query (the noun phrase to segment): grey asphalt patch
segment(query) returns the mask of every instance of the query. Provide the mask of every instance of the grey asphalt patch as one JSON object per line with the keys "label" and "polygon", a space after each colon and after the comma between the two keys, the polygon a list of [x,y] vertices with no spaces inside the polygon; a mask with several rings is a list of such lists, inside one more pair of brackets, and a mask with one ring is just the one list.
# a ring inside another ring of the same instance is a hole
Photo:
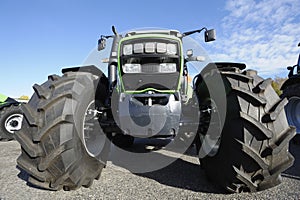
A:
{"label": "grey asphalt patch", "polygon": [[[295,158],[295,162],[293,166],[283,173],[283,183],[273,188],[263,191],[255,193],[231,194],[227,194],[223,189],[216,186],[207,180],[203,170],[201,169],[193,148],[189,149],[185,155],[183,155],[170,165],[157,171],[140,174],[131,173],[128,169],[119,166],[117,161],[113,160],[115,151],[113,146],[111,158],[108,162],[107,166],[103,171],[100,180],[95,180],[93,185],[89,188],[81,188],[77,190],[68,192],[64,191],[49,191],[36,188],[26,184],[27,174],[16,168],[16,160],[20,153],[20,146],[16,141],[0,142],[0,200],[21,199],[80,199],[143,199],[300,199],[300,146],[291,145],[290,150]],[[163,151],[162,156],[168,156],[168,151]],[[174,156],[171,152],[169,156]]]}

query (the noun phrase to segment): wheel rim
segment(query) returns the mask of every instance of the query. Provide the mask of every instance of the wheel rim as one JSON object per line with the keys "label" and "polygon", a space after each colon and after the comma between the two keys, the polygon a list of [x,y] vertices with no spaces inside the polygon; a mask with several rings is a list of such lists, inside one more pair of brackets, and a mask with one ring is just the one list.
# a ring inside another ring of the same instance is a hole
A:
{"label": "wheel rim", "polygon": [[98,120],[99,118],[99,112],[96,108],[95,105],[95,101],[92,101],[88,106],[85,113],[83,123],[83,140],[84,146],[89,155],[93,157],[96,157],[101,153],[105,143],[106,137],[101,128]]}
{"label": "wheel rim", "polygon": [[10,115],[5,121],[5,127],[6,131],[12,134],[16,133],[15,132],[15,131],[19,131],[21,128],[23,119],[23,115],[21,114],[12,114],[14,115]]}
{"label": "wheel rim", "polygon": [[202,142],[201,146],[201,150],[199,152],[199,157],[203,158],[203,157],[207,156],[211,157],[216,155],[218,151],[220,145],[221,135],[221,123],[219,111],[216,104],[213,100],[210,100],[210,105],[206,106],[205,108],[201,110],[202,114],[202,125],[204,129],[202,134],[201,137]]}
{"label": "wheel rim", "polygon": [[298,97],[293,97],[289,99],[289,103],[285,106],[287,118],[289,124],[296,127],[297,131],[297,133],[300,133],[300,98]]}

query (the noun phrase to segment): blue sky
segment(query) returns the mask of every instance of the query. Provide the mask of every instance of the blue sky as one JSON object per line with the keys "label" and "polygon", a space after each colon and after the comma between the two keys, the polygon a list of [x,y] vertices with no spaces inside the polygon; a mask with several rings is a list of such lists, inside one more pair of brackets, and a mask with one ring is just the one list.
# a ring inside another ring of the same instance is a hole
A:
{"label": "blue sky", "polygon": [[[263,77],[287,76],[286,66],[296,64],[298,49],[297,45],[300,40],[300,0],[284,0],[280,1],[266,0],[257,1],[249,0],[201,1],[197,0],[187,1],[165,1],[157,0],[145,1],[129,0],[125,1],[75,0],[0,0],[0,65],[1,73],[0,82],[2,86],[0,92],[13,97],[24,95],[32,96],[33,91],[31,86],[35,83],[43,84],[49,74],[61,74],[61,68],[81,65],[89,54],[96,46],[98,37],[103,34],[111,34],[111,26],[115,25],[120,32],[139,27],[158,27],[174,29],[182,32],[204,27],[215,28],[217,32],[217,38],[215,42],[203,45],[212,60],[219,61],[228,61],[245,62],[249,68],[256,69]],[[198,38],[201,44],[203,40],[202,33]]]}

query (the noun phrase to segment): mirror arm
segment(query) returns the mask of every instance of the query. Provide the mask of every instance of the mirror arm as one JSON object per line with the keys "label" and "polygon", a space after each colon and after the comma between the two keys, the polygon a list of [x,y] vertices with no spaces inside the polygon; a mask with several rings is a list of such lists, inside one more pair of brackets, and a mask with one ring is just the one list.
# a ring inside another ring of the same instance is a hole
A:
{"label": "mirror arm", "polygon": [[104,49],[105,49],[106,43],[106,39],[112,38],[115,36],[111,35],[107,35],[109,36],[103,35],[101,35],[99,40],[98,41],[98,51],[100,51]]}
{"label": "mirror arm", "polygon": [[101,34],[100,39],[108,39],[114,37],[113,35],[107,35],[109,36],[103,35],[102,36]]}
{"label": "mirror arm", "polygon": [[183,37],[196,33],[199,33],[204,30],[208,31],[207,30],[207,28],[205,27],[202,28],[197,30],[185,32],[182,34],[182,38]]}
{"label": "mirror arm", "polygon": [[185,58],[185,63],[193,61],[200,62],[204,62],[205,61],[205,57],[201,56],[190,56],[192,57]]}

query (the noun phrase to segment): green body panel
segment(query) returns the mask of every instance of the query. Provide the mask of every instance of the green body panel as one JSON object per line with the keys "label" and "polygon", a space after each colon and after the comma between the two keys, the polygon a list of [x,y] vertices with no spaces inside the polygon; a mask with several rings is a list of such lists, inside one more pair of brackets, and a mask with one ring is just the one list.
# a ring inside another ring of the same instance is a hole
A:
{"label": "green body panel", "polygon": [[4,104],[5,102],[8,98],[8,97],[2,94],[0,94],[0,105]]}
{"label": "green body panel", "polygon": [[171,94],[176,92],[176,90],[158,90],[154,88],[146,88],[148,89],[134,91],[128,90],[123,93],[129,94],[144,93],[148,91],[154,91],[160,93],[167,93]]}
{"label": "green body panel", "polygon": [[[120,58],[121,46],[122,42],[133,39],[148,38],[164,38],[178,41],[180,45],[180,56],[181,54],[180,62],[180,64],[181,62],[179,78],[180,77],[182,77],[183,71],[184,60],[183,53],[182,42],[179,38],[172,36],[168,35],[152,34],[144,34],[142,35],[137,35],[126,37],[121,39],[118,46],[118,74],[120,82],[120,91],[126,93],[132,94],[137,93],[142,93],[146,92],[150,90],[162,93],[175,93],[176,91],[174,90],[159,90],[151,88],[143,89],[145,90],[131,91],[126,91],[124,87],[123,81],[121,75],[121,68],[120,64],[121,62]],[[180,89],[180,78],[179,79],[178,85],[177,87],[177,91],[179,91]]]}

